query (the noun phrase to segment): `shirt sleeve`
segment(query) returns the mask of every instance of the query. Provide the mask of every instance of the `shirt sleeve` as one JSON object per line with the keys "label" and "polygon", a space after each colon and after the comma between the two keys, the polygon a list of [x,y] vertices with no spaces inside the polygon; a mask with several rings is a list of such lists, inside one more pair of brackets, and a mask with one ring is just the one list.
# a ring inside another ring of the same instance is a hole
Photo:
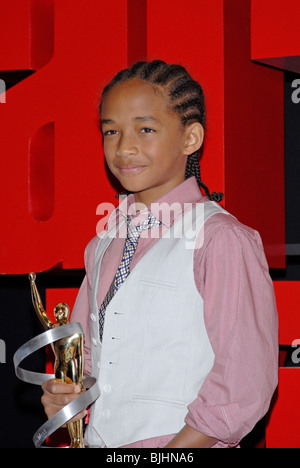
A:
{"label": "shirt sleeve", "polygon": [[221,226],[215,225],[205,239],[205,244],[194,257],[194,268],[195,282],[204,301],[204,314],[207,331],[215,356],[213,367],[204,382],[196,398],[189,406],[185,422],[198,431],[215,438],[229,445],[236,445],[268,411],[271,399],[277,385],[278,371],[278,320],[273,286],[263,248],[261,238],[257,232],[237,222],[230,222]]}

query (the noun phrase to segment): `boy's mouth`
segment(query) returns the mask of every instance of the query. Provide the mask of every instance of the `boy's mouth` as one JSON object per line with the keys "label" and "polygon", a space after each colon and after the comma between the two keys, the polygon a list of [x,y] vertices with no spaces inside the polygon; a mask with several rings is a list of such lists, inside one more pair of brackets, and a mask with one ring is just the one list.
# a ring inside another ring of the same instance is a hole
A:
{"label": "boy's mouth", "polygon": [[146,166],[142,165],[137,165],[139,166],[119,166],[118,168],[121,173],[125,175],[133,175],[138,173],[143,170]]}

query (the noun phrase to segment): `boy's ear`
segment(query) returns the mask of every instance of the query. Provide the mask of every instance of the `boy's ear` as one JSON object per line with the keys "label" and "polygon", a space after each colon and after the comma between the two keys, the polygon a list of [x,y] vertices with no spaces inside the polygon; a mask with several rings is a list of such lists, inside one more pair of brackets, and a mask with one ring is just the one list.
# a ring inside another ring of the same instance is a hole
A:
{"label": "boy's ear", "polygon": [[204,137],[204,129],[202,125],[198,122],[195,122],[191,124],[185,129],[185,136],[184,153],[185,155],[189,155],[199,150],[202,145]]}

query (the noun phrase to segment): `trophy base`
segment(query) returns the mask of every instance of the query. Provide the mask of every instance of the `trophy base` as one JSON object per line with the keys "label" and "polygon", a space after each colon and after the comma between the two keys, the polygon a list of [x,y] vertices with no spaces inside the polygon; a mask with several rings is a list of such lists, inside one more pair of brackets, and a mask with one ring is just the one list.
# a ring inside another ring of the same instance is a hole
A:
{"label": "trophy base", "polygon": [[61,427],[58,429],[48,437],[44,441],[40,446],[40,448],[86,448],[85,441],[83,436],[79,438],[71,438],[69,432],[68,427]]}
{"label": "trophy base", "polygon": [[48,449],[66,449],[83,448],[89,448],[89,446],[84,444],[84,445],[77,446],[71,445],[42,445],[39,447],[37,448]]}
{"label": "trophy base", "polygon": [[[68,446],[55,446],[57,447],[53,446],[41,446],[38,448],[43,449],[69,449],[72,447]],[[85,446],[83,447],[79,447],[82,448],[89,448],[89,446]]]}

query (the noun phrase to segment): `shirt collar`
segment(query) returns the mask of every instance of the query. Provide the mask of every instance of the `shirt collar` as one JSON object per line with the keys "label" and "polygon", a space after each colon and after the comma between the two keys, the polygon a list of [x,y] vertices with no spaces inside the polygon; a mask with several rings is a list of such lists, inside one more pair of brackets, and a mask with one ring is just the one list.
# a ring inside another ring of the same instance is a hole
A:
{"label": "shirt collar", "polygon": [[174,223],[175,219],[182,215],[183,210],[190,206],[192,207],[195,203],[203,202],[205,199],[200,190],[195,177],[190,177],[147,207],[145,207],[137,213],[139,206],[135,204],[135,199],[134,194],[131,194],[122,199],[117,209],[121,217],[126,219],[129,216],[134,224],[139,224],[144,221],[149,214],[150,211],[164,226],[169,227]]}

